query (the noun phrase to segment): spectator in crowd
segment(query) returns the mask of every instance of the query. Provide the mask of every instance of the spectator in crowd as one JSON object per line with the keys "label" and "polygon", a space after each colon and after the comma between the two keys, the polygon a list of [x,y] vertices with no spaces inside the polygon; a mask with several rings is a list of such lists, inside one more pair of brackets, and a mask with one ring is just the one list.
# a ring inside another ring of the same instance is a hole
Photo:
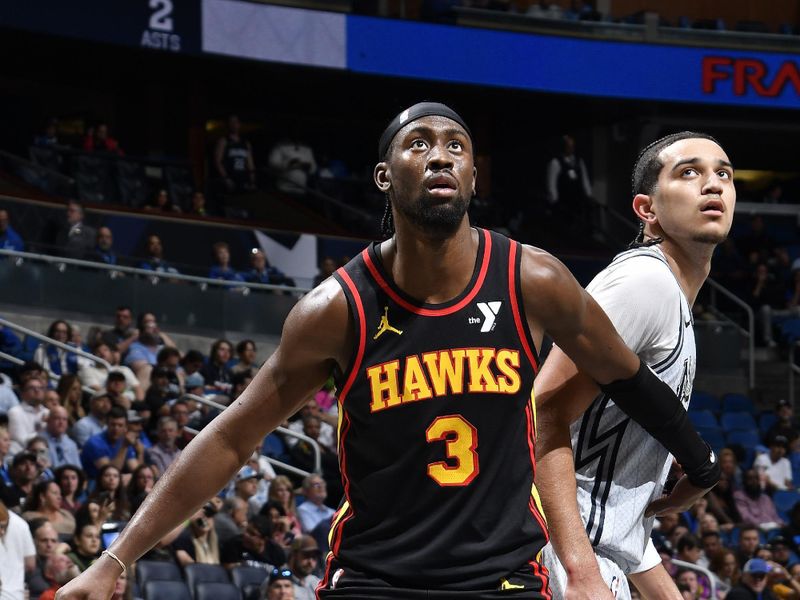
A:
{"label": "spectator in crowd", "polygon": [[147,212],[173,214],[181,212],[181,208],[171,202],[168,191],[162,188],[157,191],[149,203],[142,208]]}
{"label": "spectator in crowd", "polygon": [[294,590],[293,575],[290,569],[275,567],[262,585],[260,596],[261,600],[295,600]]}
{"label": "spectator in crowd", "polygon": [[689,598],[693,600],[697,600],[701,598],[701,589],[696,572],[689,569],[679,569],[675,576],[676,583],[679,591],[689,593],[682,596],[685,598]]}
{"label": "spectator in crowd", "polygon": [[77,465],[79,462],[75,464],[62,466],[56,469],[54,479],[59,485],[62,496],[62,507],[74,515],[81,506],[84,498],[86,481],[83,471]]}
{"label": "spectator in crowd", "polygon": [[292,542],[287,565],[292,572],[292,581],[294,588],[294,600],[316,600],[315,590],[320,581],[316,573],[318,569],[320,558],[320,551],[317,543],[311,535],[301,535]]}
{"label": "spectator in crowd", "polygon": [[[33,360],[37,363],[43,365],[48,374],[57,378],[64,374],[76,374],[78,370],[77,355],[50,344],[44,342],[39,345],[34,353]],[[69,344],[73,334],[72,327],[66,322],[62,320],[55,320],[49,327],[46,336],[64,344]]]}
{"label": "spectator in crowd", "polygon": [[178,274],[179,271],[163,259],[163,246],[160,237],[156,235],[150,235],[147,237],[145,259],[138,266],[138,268],[162,274]]}
{"label": "spectator in crowd", "polygon": [[[233,495],[240,498],[249,505],[249,500],[256,495],[258,488],[258,484],[261,476],[257,470],[248,465],[244,465],[237,473],[234,479]],[[258,510],[248,510],[249,513],[254,514]]]}
{"label": "spectator in crowd", "polygon": [[787,314],[786,309],[785,284],[777,274],[771,270],[767,263],[763,262],[756,265],[751,278],[746,299],[755,312],[759,315],[761,340],[766,346],[773,347],[777,345],[773,338],[773,316]]}
{"label": "spectator in crowd", "polygon": [[89,129],[83,141],[83,148],[85,152],[92,152],[116,155],[121,156],[124,154],[117,140],[110,136],[108,124],[101,121],[92,128]]}
{"label": "spectator in crowd", "polygon": [[147,453],[147,457],[148,463],[155,467],[159,476],[164,474],[169,466],[180,456],[181,450],[177,447],[176,442],[178,434],[178,426],[176,421],[171,417],[165,416],[158,419],[157,436],[158,441]]}
{"label": "spectator in crowd", "polygon": [[175,396],[179,395],[183,387],[182,377],[183,373],[180,369],[180,353],[177,348],[169,346],[164,346],[158,353],[156,359],[156,367],[161,367],[167,370],[171,395]]}
{"label": "spectator in crowd", "polygon": [[128,426],[128,433],[132,439],[138,440],[146,451],[152,448],[152,443],[144,430],[144,419],[136,410],[129,409],[127,410]]}
{"label": "spectator in crowd", "polygon": [[706,531],[701,534],[702,553],[696,564],[704,568],[709,568],[712,557],[721,551],[724,547],[722,539],[718,531]]}
{"label": "spectator in crowd", "polygon": [[67,555],[59,553],[55,553],[47,558],[44,570],[44,576],[47,581],[51,583],[50,587],[43,592],[40,597],[41,600],[54,600],[56,593],[61,587],[74,578],[80,573],[79,569]]}
{"label": "spectator in crowd", "polygon": [[319,266],[319,273],[313,278],[313,287],[317,286],[333,274],[339,266],[333,258],[328,256],[322,259]]}
{"label": "spectator in crowd", "polygon": [[30,521],[29,525],[36,552],[34,569],[25,573],[25,582],[30,595],[30,600],[37,600],[42,592],[51,587],[44,575],[44,568],[47,560],[55,551],[59,544],[58,534],[53,526],[45,519],[41,518]]}
{"label": "spectator in crowd", "polygon": [[253,248],[250,253],[250,269],[243,274],[244,280],[249,283],[256,283],[295,286],[295,282],[276,267],[270,265],[264,252],[257,248]]}
{"label": "spectator in crowd", "polygon": [[106,464],[100,468],[96,481],[96,486],[89,498],[90,503],[92,501],[102,505],[106,504],[110,501],[111,505],[108,506],[111,518],[117,521],[127,521],[130,517],[130,508],[128,500],[127,491],[122,483],[121,472],[114,464]]}
{"label": "spectator in crowd", "polygon": [[79,446],[83,447],[92,436],[99,434],[104,431],[107,423],[108,416],[112,408],[111,398],[107,392],[103,391],[93,395],[90,400],[89,409],[89,414],[78,421],[72,429],[72,436]]}
{"label": "spectator in crowd", "polygon": [[4,486],[12,485],[9,471],[7,466],[13,456],[10,452],[11,442],[11,438],[7,428],[0,424],[0,489]]}
{"label": "spectator in crowd", "polygon": [[743,521],[737,510],[733,495],[734,490],[732,481],[727,475],[723,474],[718,484],[706,497],[708,501],[708,510],[710,514],[714,515],[718,522],[721,530],[726,531],[730,531],[736,525]]}
{"label": "spectator in crowd", "polygon": [[98,392],[105,390],[112,398],[113,403],[128,408],[133,400],[142,399],[144,395],[139,381],[132,369],[127,366],[117,364],[117,353],[103,341],[99,340],[92,350],[93,354],[111,364],[110,370],[104,365],[88,359],[80,359],[78,375],[81,384]]}
{"label": "spectator in crowd", "polygon": [[576,206],[581,206],[592,197],[592,187],[584,161],[575,153],[575,140],[570,134],[564,134],[561,139],[561,146],[559,154],[550,160],[547,167],[547,201],[551,207],[558,206],[560,210],[574,210]]}
{"label": "spectator in crowd", "polygon": [[317,173],[317,165],[312,148],[302,141],[287,138],[276,143],[271,150],[268,160],[269,167],[275,178],[275,184],[278,190],[294,196],[304,196],[309,186],[309,178]]}
{"label": "spectator in crowd", "polygon": [[[9,410],[13,407],[19,405],[19,401],[14,390],[12,379],[4,373],[0,373],[0,416],[6,416]],[[2,342],[0,342],[0,351],[4,351],[2,348]],[[0,337],[2,337],[2,331],[0,331]]]}
{"label": "spectator in crowd", "polygon": [[76,528],[72,543],[73,549],[67,555],[78,567],[81,572],[85,571],[99,556],[101,544],[100,530],[99,526],[92,522],[88,521],[79,521]]}
{"label": "spectator in crowd", "polygon": [[290,479],[284,475],[279,475],[271,481],[268,497],[269,500],[278,502],[282,507],[286,514],[291,531],[295,537],[302,534],[302,527],[297,516],[297,509],[293,486]]}
{"label": "spectator in crowd", "polygon": [[40,478],[47,480],[52,479],[53,473],[51,466],[49,454],[49,448],[46,439],[39,435],[30,439],[25,449],[37,456],[37,463],[39,468]]}
{"label": "spectator in crowd", "polygon": [[740,569],[749,560],[754,557],[759,547],[760,539],[759,528],[753,524],[749,523],[744,525],[740,529],[737,550],[737,559]]}
{"label": "spectator in crowd", "polygon": [[36,551],[28,525],[22,518],[10,511],[6,505],[0,502],[0,582],[2,582],[2,596],[4,600],[24,600],[27,596],[25,592],[25,573],[35,569]]}
{"label": "spectator in crowd", "polygon": [[[319,429],[319,436],[315,439],[329,451],[335,451],[336,445],[336,433],[334,427],[336,423],[335,418],[323,414],[319,407],[315,397],[311,397],[299,412],[299,419],[290,422],[288,429],[297,433],[303,433],[304,429],[304,421],[306,417],[314,417],[320,420]],[[290,437],[288,440],[289,447],[293,447],[299,443],[297,438]]]}
{"label": "spectator in crowd", "polygon": [[241,136],[241,123],[237,115],[229,115],[227,122],[227,134],[218,140],[214,154],[214,165],[216,173],[222,183],[222,191],[229,192],[239,192],[255,190],[255,168],[251,144]]}
{"label": "spectator in crowd", "polygon": [[248,499],[248,504],[249,508],[248,515],[249,516],[259,513],[263,505],[267,502],[269,489],[271,482],[276,476],[275,472],[267,458],[261,455],[259,446],[256,447],[245,465],[254,470],[259,476],[257,484],[256,493]]}
{"label": "spectator in crowd", "polygon": [[676,552],[675,558],[684,562],[695,564],[697,564],[702,555],[702,550],[701,545],[697,537],[690,533],[687,533],[680,538],[675,546]]}
{"label": "spectator in crowd", "polygon": [[138,340],[130,345],[128,354],[124,363],[131,368],[139,381],[143,384],[151,380],[151,370],[157,363],[158,352],[165,346],[176,347],[173,341],[165,334],[160,331],[155,316],[150,313],[146,313],[140,317]]}
{"label": "spectator in crowd", "polygon": [[136,437],[128,434],[127,421],[127,410],[115,406],[109,411],[106,429],[90,437],[84,445],[81,456],[83,468],[87,475],[92,478],[98,475],[101,468],[107,464],[111,463],[120,471],[124,468],[132,472],[143,459],[144,448]]}
{"label": "spectator in crowd", "polygon": [[209,216],[206,207],[206,200],[205,195],[202,191],[196,190],[192,194],[190,201],[191,205],[188,214],[202,217]]}
{"label": "spectator in crowd", "polygon": [[58,138],[57,129],[58,121],[54,118],[50,118],[45,122],[45,126],[43,132],[35,136],[33,142],[34,146],[41,147],[51,147],[60,146]]}
{"label": "spectator in crowd", "polygon": [[155,482],[156,476],[152,467],[148,465],[139,465],[134,471],[128,484],[126,492],[131,514],[135,512],[150,492]]}
{"label": "spectator in crowd", "polygon": [[102,332],[102,339],[109,348],[115,348],[119,353],[123,355],[127,354],[130,345],[138,339],[138,331],[133,325],[133,317],[131,308],[123,305],[117,307],[115,314],[115,319],[114,328]]}
{"label": "spectator in crowd", "polygon": [[788,441],[790,446],[800,437],[800,433],[794,415],[793,405],[784,398],[778,400],[775,412],[778,418],[777,422],[766,432],[765,439],[766,441],[770,440],[779,435],[784,436]]}
{"label": "spectator in crowd", "polygon": [[103,226],[98,228],[96,238],[96,244],[92,258],[96,261],[111,265],[118,265],[118,258],[113,248],[113,233],[109,227]]}
{"label": "spectator in crowd", "polygon": [[246,502],[237,496],[228,496],[223,502],[220,510],[215,517],[215,530],[220,544],[223,544],[232,538],[242,533],[247,524],[247,518],[248,506]]}
{"label": "spectator in crowd", "polygon": [[759,473],[754,469],[745,471],[743,489],[734,492],[734,499],[738,511],[742,518],[747,522],[756,524],[764,531],[784,526],[783,520],[778,516],[773,500],[761,489]]}
{"label": "spectator in crowd", "polygon": [[45,429],[46,421],[49,411],[43,404],[45,387],[40,380],[31,379],[22,385],[20,397],[21,403],[8,411],[8,429],[12,442],[11,453],[19,452],[31,438],[37,435]]}
{"label": "spectator in crowd", "polygon": [[742,576],[739,585],[733,588],[726,597],[726,600],[750,600],[754,599],[763,600],[776,600],[776,598],[768,588],[768,576],[772,569],[770,565],[762,559],[755,558],[748,561],[744,566],[742,570]]}
{"label": "spectator in crowd", "polygon": [[788,440],[785,436],[777,435],[768,441],[769,452],[760,454],[755,458],[753,468],[757,470],[763,481],[765,489],[770,494],[776,490],[785,490],[793,488],[791,464],[786,457]]}
{"label": "spectator in crowd", "polygon": [[325,482],[322,477],[316,474],[310,474],[303,481],[302,488],[303,494],[306,499],[298,508],[298,515],[303,531],[307,533],[311,533],[321,524],[328,526],[335,511],[324,504],[327,494],[327,487]]}
{"label": "spectator in crowd", "polygon": [[185,430],[185,428],[188,424],[190,416],[190,411],[188,403],[184,400],[177,400],[170,408],[170,416],[174,419],[178,426],[178,435],[176,440],[176,444],[182,451],[195,435]]}
{"label": "spectator in crowd", "polygon": [[770,543],[773,553],[773,561],[782,567],[787,569],[794,561],[792,555],[792,549],[788,540],[781,535],[771,538]]}
{"label": "spectator in crowd", "polygon": [[[320,416],[308,415],[303,418],[303,433],[319,443],[320,456],[322,475],[328,486],[330,493],[329,504],[337,505],[343,491],[339,471],[337,455],[325,445],[319,442],[321,423]],[[313,471],[315,467],[315,453],[310,443],[302,439],[290,450],[294,465],[306,471]]]}
{"label": "spectator in crowd", "polygon": [[207,385],[212,386],[224,392],[230,391],[231,385],[231,372],[228,363],[231,360],[233,352],[233,346],[228,340],[220,339],[213,343],[210,350],[209,361],[202,370],[202,374]]}
{"label": "spectator in crowd", "polygon": [[173,548],[176,560],[181,567],[196,563],[220,565],[220,549],[214,525],[215,516],[217,511],[213,504],[208,502],[191,517],[188,525],[173,543]]}
{"label": "spectator in crowd", "polygon": [[[72,427],[82,418],[87,416],[83,406],[83,391],[79,377],[72,374],[64,374],[59,380],[55,391],[57,395],[57,404],[63,406],[67,412],[70,427]],[[46,396],[49,391],[45,391]]]}
{"label": "spectator in crowd", "polygon": [[83,222],[84,216],[84,210],[82,205],[75,201],[69,201],[66,208],[66,220],[57,225],[55,240],[55,244],[64,255],[71,258],[82,259],[88,256],[94,249],[96,237],[96,232],[94,228],[87,225]]}
{"label": "spectator in crowd", "polygon": [[24,242],[17,232],[11,227],[9,215],[8,211],[4,209],[0,209],[0,249],[18,251],[24,251]]}
{"label": "spectator in crowd", "polygon": [[282,548],[288,552],[292,542],[295,538],[295,534],[291,529],[291,524],[284,507],[278,502],[274,500],[268,500],[261,508],[259,513],[269,518],[272,529],[272,540]]}
{"label": "spectator in crowd", "polygon": [[66,434],[69,425],[68,414],[65,408],[61,406],[56,406],[48,413],[46,429],[41,434],[43,438],[47,441],[50,455],[50,463],[54,469],[67,464],[80,464],[79,451],[76,442]]}
{"label": "spectator in crowd", "polygon": [[283,565],[286,560],[285,552],[271,540],[271,525],[269,519],[262,515],[256,515],[249,520],[242,534],[236,536],[228,540],[222,547],[220,553],[220,560],[228,570],[238,566],[251,566],[265,568],[275,565]]}
{"label": "spectator in crowd", "polygon": [[225,242],[216,242],[213,246],[214,259],[216,263],[209,271],[208,277],[212,279],[219,279],[227,281],[243,281],[243,277],[230,266],[230,250],[229,245]]}
{"label": "spectator in crowd", "polygon": [[733,550],[723,548],[710,558],[709,569],[715,578],[718,590],[725,592],[738,585],[740,577],[740,570],[736,555]]}
{"label": "spectator in crowd", "polygon": [[232,376],[241,373],[252,375],[258,370],[259,366],[256,361],[257,359],[257,348],[255,342],[249,339],[246,339],[239,342],[236,346],[236,352],[238,359],[236,363],[231,369]]}
{"label": "spectator in crowd", "polygon": [[68,511],[62,508],[62,499],[59,485],[54,481],[41,481],[33,486],[31,493],[25,503],[25,511],[22,515],[25,520],[30,522],[35,519],[44,518],[55,528],[58,534],[71,537],[75,530],[75,520],[73,515]]}
{"label": "spectator in crowd", "polygon": [[176,398],[179,395],[173,390],[169,380],[169,371],[163,367],[157,367],[152,370],[150,384],[144,401],[147,407],[151,412],[151,422],[157,422],[158,415],[161,414],[162,407],[166,406],[168,402]]}

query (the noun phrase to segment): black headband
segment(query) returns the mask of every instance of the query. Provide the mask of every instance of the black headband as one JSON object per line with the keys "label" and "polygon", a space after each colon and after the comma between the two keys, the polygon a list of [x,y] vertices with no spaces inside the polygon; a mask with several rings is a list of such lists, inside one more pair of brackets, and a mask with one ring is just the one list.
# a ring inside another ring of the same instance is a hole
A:
{"label": "black headband", "polygon": [[444,104],[433,102],[420,102],[404,110],[393,119],[386,128],[380,138],[379,145],[379,160],[384,160],[390,145],[396,134],[404,127],[411,122],[426,116],[441,116],[453,120],[464,128],[468,136],[472,139],[472,135],[470,130],[461,116],[452,109]]}

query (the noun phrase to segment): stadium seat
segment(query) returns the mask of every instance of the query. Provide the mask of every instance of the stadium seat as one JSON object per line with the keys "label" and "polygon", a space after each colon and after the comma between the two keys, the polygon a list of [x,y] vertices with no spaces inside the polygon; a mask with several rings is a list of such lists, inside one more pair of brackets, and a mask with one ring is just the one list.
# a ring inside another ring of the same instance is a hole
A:
{"label": "stadium seat", "polygon": [[781,517],[788,521],[788,514],[796,503],[800,501],[800,493],[793,490],[777,490],[773,496],[773,501],[777,510]]}
{"label": "stadium seat", "polygon": [[116,165],[117,171],[117,182],[119,190],[119,199],[121,203],[134,208],[138,208],[144,206],[147,202],[148,188],[144,168],[141,163],[127,160],[119,160]]}
{"label": "stadium seat", "polygon": [[726,432],[739,431],[757,431],[758,427],[752,415],[747,412],[723,412],[720,419],[721,428]]}
{"label": "stadium seat", "polygon": [[[146,582],[144,586],[144,600],[192,600],[187,585],[182,581],[152,579]],[[177,566],[173,565],[177,570]]]}
{"label": "stadium seat", "polygon": [[696,428],[711,429],[718,428],[718,423],[716,418],[712,412],[708,410],[689,410],[688,415],[689,419]]}
{"label": "stadium seat", "polygon": [[721,429],[717,427],[718,428],[697,428],[700,435],[715,451],[719,451],[726,446],[726,441],[723,433]]}
{"label": "stadium seat", "polygon": [[722,413],[747,412],[754,416],[757,411],[751,399],[743,394],[730,393],[723,396],[722,401]]}
{"label": "stadium seat", "polygon": [[159,561],[149,561],[145,560],[136,562],[136,579],[141,589],[144,589],[147,582],[151,580],[168,581],[182,581],[182,577],[179,568],[175,563]]}
{"label": "stadium seat", "polygon": [[710,393],[699,391],[692,392],[689,408],[692,411],[698,411],[707,410],[715,413],[719,412],[721,407],[719,399]]}
{"label": "stadium seat", "polygon": [[251,583],[244,586],[242,590],[242,600],[261,600],[261,590],[260,592],[261,585]]}
{"label": "stadium seat", "polygon": [[240,566],[231,570],[231,579],[238,588],[244,592],[245,586],[252,584],[258,587],[266,578],[268,574],[266,569],[258,567]]}
{"label": "stadium seat", "polygon": [[195,590],[195,600],[241,600],[241,592],[234,584],[221,582],[197,582]]}
{"label": "stadium seat", "polygon": [[193,597],[197,598],[197,586],[202,583],[221,583],[230,584],[230,579],[226,570],[221,565],[210,564],[194,563],[186,566],[184,570],[185,578],[186,582]]}
{"label": "stadium seat", "polygon": [[760,432],[764,435],[778,420],[777,416],[774,412],[768,411],[770,412],[765,412],[760,415],[758,423]]}
{"label": "stadium seat", "polygon": [[728,445],[732,445],[737,444],[745,449],[754,449],[760,442],[759,434],[754,430],[746,431],[736,430],[728,433],[726,437]]}

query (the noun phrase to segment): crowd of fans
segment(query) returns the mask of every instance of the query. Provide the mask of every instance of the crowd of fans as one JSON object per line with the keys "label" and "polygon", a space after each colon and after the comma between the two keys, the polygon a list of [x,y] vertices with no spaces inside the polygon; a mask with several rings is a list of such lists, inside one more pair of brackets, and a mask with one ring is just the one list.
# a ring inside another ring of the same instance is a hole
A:
{"label": "crowd of fans", "polygon": [[[58,587],[88,567],[110,543],[192,438],[247,387],[258,367],[256,342],[215,340],[207,354],[195,349],[179,350],[169,335],[160,329],[153,313],[143,313],[136,320],[128,307],[118,307],[112,328],[91,328],[84,337],[64,319],[53,322],[45,333],[54,340],[83,349],[103,361],[97,362],[43,342],[33,347],[7,329],[0,329],[1,350],[26,362],[21,366],[0,362],[0,519],[0,570],[4,596],[22,599],[25,585],[31,600],[51,598]],[[285,426],[316,441],[322,453],[321,468],[317,471],[313,444],[281,433],[270,433],[229,483],[182,527],[165,537],[144,559],[172,562],[182,567],[196,562],[221,565],[228,569],[243,565],[263,567],[267,572],[262,598],[273,598],[271,590],[292,586],[295,598],[312,598],[332,516],[341,496],[336,440],[337,402],[327,387],[319,391]],[[277,474],[266,457],[271,457],[309,472],[307,477]],[[119,597],[131,598],[134,588],[121,579]]]}

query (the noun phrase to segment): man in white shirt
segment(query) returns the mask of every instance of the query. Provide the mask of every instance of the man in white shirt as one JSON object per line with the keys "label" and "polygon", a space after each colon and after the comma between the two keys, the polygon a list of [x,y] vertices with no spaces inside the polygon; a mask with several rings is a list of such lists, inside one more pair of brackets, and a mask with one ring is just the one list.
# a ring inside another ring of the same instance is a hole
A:
{"label": "man in white shirt", "polygon": [[302,487],[303,493],[306,499],[297,509],[298,517],[304,532],[311,533],[323,521],[329,523],[334,511],[323,503],[327,496],[327,491],[326,484],[322,477],[316,474],[311,474],[304,479]]}
{"label": "man in white shirt", "polygon": [[22,518],[7,509],[4,504],[0,501],[0,582],[2,582],[2,600],[23,600],[26,596],[24,583],[25,573],[35,568],[36,552],[33,540],[27,524]]}
{"label": "man in white shirt", "polygon": [[753,467],[759,472],[760,477],[764,479],[763,483],[769,492],[776,490],[785,490],[793,488],[791,463],[785,456],[787,451],[788,439],[782,435],[775,435],[769,442],[769,453],[760,454],[755,460]]}
{"label": "man in white shirt", "polygon": [[12,439],[11,454],[15,454],[23,449],[29,440],[39,434],[45,427],[45,421],[50,411],[43,404],[45,393],[45,385],[38,379],[30,379],[23,384],[21,391],[21,403],[8,411],[9,433]]}

